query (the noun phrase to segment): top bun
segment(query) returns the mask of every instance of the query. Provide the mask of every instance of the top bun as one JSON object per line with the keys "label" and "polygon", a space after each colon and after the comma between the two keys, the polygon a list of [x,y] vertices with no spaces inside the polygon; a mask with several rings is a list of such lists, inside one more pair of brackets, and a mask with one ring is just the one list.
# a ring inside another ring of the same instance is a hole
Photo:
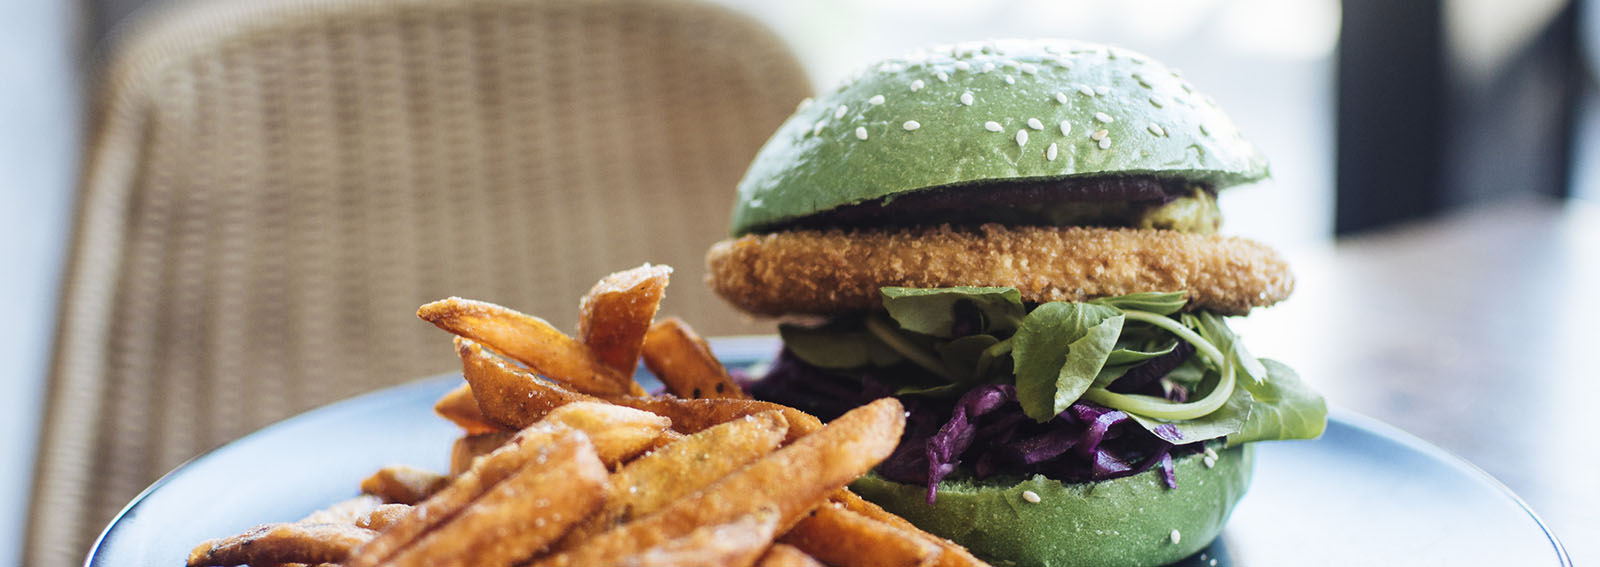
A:
{"label": "top bun", "polygon": [[1197,92],[1173,70],[1136,52],[1096,44],[1056,40],[1006,40],[935,47],[872,65],[830,93],[804,103],[765,144],[739,185],[732,230],[736,236],[838,207],[920,190],[994,180],[1056,181],[1075,177],[1145,175],[1190,181],[1218,188],[1260,180],[1268,175],[1266,160],[1209,98]]}

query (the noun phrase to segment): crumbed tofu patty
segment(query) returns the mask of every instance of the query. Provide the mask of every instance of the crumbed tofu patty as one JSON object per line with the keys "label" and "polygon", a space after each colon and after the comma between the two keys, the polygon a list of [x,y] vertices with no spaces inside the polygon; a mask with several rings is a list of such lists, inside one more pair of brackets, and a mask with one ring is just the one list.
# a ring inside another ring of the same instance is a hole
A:
{"label": "crumbed tofu patty", "polygon": [[1076,301],[1138,292],[1186,290],[1191,308],[1229,315],[1244,315],[1253,307],[1271,305],[1290,295],[1294,279],[1281,255],[1268,246],[1246,238],[1148,229],[1073,227],[1009,227],[989,223],[978,228],[927,227],[875,230],[798,230],[721,240],[708,253],[709,283],[718,294],[736,306],[755,315],[829,315],[873,309],[881,305],[880,287],[1009,286],[1019,290],[1025,302]]}

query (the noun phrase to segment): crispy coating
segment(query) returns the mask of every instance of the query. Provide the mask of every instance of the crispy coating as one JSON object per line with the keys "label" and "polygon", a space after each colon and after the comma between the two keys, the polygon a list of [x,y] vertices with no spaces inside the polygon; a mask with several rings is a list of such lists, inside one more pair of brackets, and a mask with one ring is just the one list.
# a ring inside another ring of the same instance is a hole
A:
{"label": "crispy coating", "polygon": [[1075,301],[1147,291],[1187,290],[1191,308],[1242,316],[1252,307],[1271,305],[1289,296],[1294,280],[1283,258],[1272,248],[1245,238],[1159,230],[1083,227],[1008,227],[990,223],[972,230],[946,226],[872,230],[801,230],[749,236],[718,242],[708,253],[709,283],[718,294],[741,309],[757,315],[830,315],[879,307],[881,287],[1007,286],[1017,288],[1027,302]]}
{"label": "crispy coating", "polygon": [[242,565],[246,564],[263,565],[290,563],[306,563],[311,564],[340,562],[349,556],[353,549],[371,539],[376,533],[372,530],[342,523],[279,523],[261,525],[236,536],[204,542],[192,551],[186,563],[189,567]]}

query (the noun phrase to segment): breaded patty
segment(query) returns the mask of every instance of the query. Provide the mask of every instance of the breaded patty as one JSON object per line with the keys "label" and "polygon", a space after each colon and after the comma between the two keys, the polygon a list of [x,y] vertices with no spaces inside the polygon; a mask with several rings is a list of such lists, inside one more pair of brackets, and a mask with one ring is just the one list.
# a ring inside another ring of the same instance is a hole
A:
{"label": "breaded patty", "polygon": [[1294,279],[1282,257],[1268,246],[1245,238],[1138,229],[1079,227],[1013,227],[991,224],[972,230],[946,226],[874,230],[798,230],[719,241],[708,253],[709,283],[718,294],[738,307],[757,315],[826,315],[877,308],[881,304],[880,287],[1010,286],[1018,289],[1026,302],[1075,301],[1147,291],[1187,290],[1191,308],[1241,316],[1253,307],[1274,304],[1291,294]]}

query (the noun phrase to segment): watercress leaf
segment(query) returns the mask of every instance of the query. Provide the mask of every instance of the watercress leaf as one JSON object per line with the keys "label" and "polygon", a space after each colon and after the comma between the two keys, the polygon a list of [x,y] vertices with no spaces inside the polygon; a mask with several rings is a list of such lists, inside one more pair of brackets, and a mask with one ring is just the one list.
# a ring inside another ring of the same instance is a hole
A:
{"label": "watercress leaf", "polygon": [[1233,357],[1235,362],[1252,383],[1260,384],[1268,378],[1267,370],[1244,346],[1242,341],[1227,327],[1222,317],[1213,313],[1201,311],[1197,317],[1200,333],[1226,356]]}
{"label": "watercress leaf", "polygon": [[1193,389],[1200,383],[1207,373],[1206,367],[1199,356],[1191,356],[1176,368],[1168,373],[1164,378]]}
{"label": "watercress leaf", "polygon": [[[1105,387],[1124,375],[1136,365],[1132,364],[1128,364],[1114,365],[1109,359],[1105,365],[1096,376],[1091,387]],[[1115,357],[1115,350],[1111,355]]]}
{"label": "watercress leaf", "polygon": [[952,375],[960,378],[964,381],[976,381],[979,362],[985,350],[998,343],[1000,340],[991,335],[979,334],[954,339],[941,345],[936,348],[940,358]]}
{"label": "watercress leaf", "polygon": [[1166,421],[1148,417],[1129,412],[1130,417],[1151,433],[1162,439],[1174,444],[1185,444],[1232,435],[1241,430],[1247,422],[1253,407],[1252,396],[1246,389],[1236,387],[1225,404],[1217,410],[1198,418],[1178,421]]}
{"label": "watercress leaf", "polygon": [[902,329],[930,336],[949,338],[954,336],[954,330],[961,321],[957,313],[957,302],[963,302],[975,309],[981,323],[973,332],[989,334],[1012,331],[1025,312],[1018,290],[1008,287],[971,287],[927,288],[885,287],[880,290],[885,308]]}
{"label": "watercress leaf", "polygon": [[1171,292],[1143,292],[1113,297],[1093,299],[1090,303],[1109,306],[1125,310],[1136,310],[1150,312],[1162,315],[1170,315],[1181,310],[1187,302],[1185,298],[1185,292],[1180,290]]}
{"label": "watercress leaf", "polygon": [[1072,404],[1094,381],[1114,348],[1124,320],[1121,312],[1112,307],[1082,303],[1051,302],[1039,306],[1026,316],[1012,338],[1014,366],[1018,399],[1026,415],[1040,422],[1049,420]]}
{"label": "watercress leaf", "polygon": [[1241,380],[1240,384],[1251,393],[1254,400],[1248,419],[1239,432],[1228,437],[1229,446],[1253,441],[1299,439],[1311,439],[1321,436],[1326,426],[1326,404],[1321,395],[1304,383],[1291,368],[1274,360],[1260,359],[1268,377],[1263,383],[1255,383],[1249,380]]}
{"label": "watercress leaf", "polygon": [[885,345],[871,333],[857,326],[835,325],[812,327],[785,324],[779,326],[779,333],[786,348],[801,360],[817,367],[831,369],[847,369],[888,366],[899,362],[903,357]]}
{"label": "watercress leaf", "polygon": [[1170,353],[1176,348],[1178,343],[1176,339],[1167,340],[1165,345],[1148,350],[1141,350],[1148,347],[1141,345],[1125,345],[1119,342],[1118,348],[1111,353],[1106,363],[1108,365],[1125,365],[1152,359]]}

